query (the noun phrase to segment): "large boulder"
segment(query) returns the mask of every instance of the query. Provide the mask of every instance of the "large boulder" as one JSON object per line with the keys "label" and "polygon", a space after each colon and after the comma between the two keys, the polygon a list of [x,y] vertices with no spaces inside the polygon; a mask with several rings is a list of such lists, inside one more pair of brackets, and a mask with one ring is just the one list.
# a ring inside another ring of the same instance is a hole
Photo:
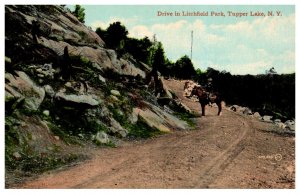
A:
{"label": "large boulder", "polygon": [[243,114],[247,114],[251,113],[251,110],[246,108],[247,107],[243,107],[238,105],[232,105],[230,108],[231,111],[237,112]]}
{"label": "large boulder", "polygon": [[48,85],[46,85],[45,84],[44,89],[47,95],[51,97],[51,98],[54,97],[55,93],[54,88],[53,90],[52,86]]}
{"label": "large boulder", "polygon": [[134,113],[143,119],[149,126],[157,129],[163,132],[169,132],[173,129],[178,129],[185,130],[189,128],[188,124],[184,121],[180,120],[172,115],[164,111],[158,107],[146,102],[143,103],[146,105],[144,108],[134,108]]}
{"label": "large boulder", "polygon": [[252,115],[252,113],[251,109],[250,109],[246,107],[243,112],[244,115]]}
{"label": "large boulder", "polygon": [[275,118],[274,123],[281,123],[281,120],[280,119],[276,119]]}
{"label": "large boulder", "polygon": [[114,118],[110,118],[109,120],[110,122],[110,126],[109,128],[112,133],[121,135],[122,137],[126,137],[128,133],[128,131],[121,126],[119,122],[117,122]]}
{"label": "large boulder", "polygon": [[236,108],[236,112],[243,114],[244,114],[244,112],[246,109],[246,107],[241,106],[237,106]]}
{"label": "large boulder", "polygon": [[264,115],[262,118],[263,121],[268,122],[272,122],[272,120],[270,120],[274,117],[272,116]]}
{"label": "large boulder", "polygon": [[42,102],[43,102],[45,95],[45,90],[41,87],[40,87],[33,82],[27,74],[21,71],[16,71],[17,76],[15,76],[9,73],[6,73],[5,76],[6,81],[5,86],[5,95],[6,101],[13,98],[20,100],[20,99],[24,99],[24,106],[28,109],[33,110],[37,110]]}
{"label": "large boulder", "polygon": [[111,90],[110,93],[115,96],[121,96],[120,92],[117,90]]}
{"label": "large boulder", "polygon": [[255,112],[253,115],[253,117],[258,118],[256,119],[260,119],[261,118],[261,114],[260,116],[259,112]]}
{"label": "large boulder", "polygon": [[290,131],[295,131],[295,121],[291,120],[287,120],[285,123],[287,129],[292,130]]}
{"label": "large boulder", "polygon": [[120,59],[120,66],[117,66],[118,69],[116,70],[120,73],[125,75],[138,76],[138,75],[142,77],[143,78],[147,77],[146,76],[145,72],[140,69],[136,67],[137,66],[130,61],[124,60],[125,59]]}
{"label": "large boulder", "polygon": [[295,121],[291,120],[288,120],[284,123],[287,125],[295,125]]}
{"label": "large boulder", "polygon": [[72,94],[68,94],[61,92],[59,92],[55,94],[55,99],[58,101],[63,103],[62,105],[74,107],[81,108],[89,108],[97,106],[100,104],[99,100],[93,99],[95,98],[91,95],[84,95],[86,94],[80,95]]}
{"label": "large boulder", "polygon": [[[171,98],[171,99],[175,98],[175,96],[174,98],[171,92],[173,91],[167,86],[168,85],[164,82],[166,81],[162,78],[160,78],[162,86],[163,89],[166,95],[166,97]],[[173,93],[174,95],[174,92]]]}
{"label": "large boulder", "polygon": [[94,135],[92,139],[98,143],[103,144],[108,144],[110,141],[108,136],[105,132],[101,131],[100,131],[95,135]]}
{"label": "large boulder", "polygon": [[133,111],[130,115],[128,119],[131,124],[136,124],[138,120],[138,113],[137,113]]}
{"label": "large boulder", "polygon": [[281,122],[278,122],[274,124],[281,129],[285,129],[286,127],[286,125],[285,124]]}
{"label": "large boulder", "polygon": [[126,137],[128,133],[128,131],[121,126],[120,123],[113,118],[113,115],[108,108],[104,105],[101,105],[94,109],[89,109],[85,115],[87,119],[88,122],[93,125],[94,128],[98,128],[96,126],[106,129],[105,132],[111,135],[115,135],[119,137]]}

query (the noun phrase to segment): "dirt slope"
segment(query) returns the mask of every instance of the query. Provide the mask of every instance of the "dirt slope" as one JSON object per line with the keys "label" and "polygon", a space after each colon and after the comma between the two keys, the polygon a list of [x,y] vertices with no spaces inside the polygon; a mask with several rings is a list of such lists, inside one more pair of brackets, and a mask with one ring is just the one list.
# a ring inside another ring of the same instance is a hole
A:
{"label": "dirt slope", "polygon": [[[275,134],[272,130],[276,127],[272,124],[261,122],[256,119],[240,115],[225,109],[222,116],[217,116],[217,107],[207,107],[207,117],[199,117],[194,119],[197,125],[194,131],[176,131],[150,140],[135,142],[127,142],[123,146],[113,149],[109,148],[96,150],[91,152],[92,158],[76,166],[43,174],[38,178],[15,188],[295,188],[295,138],[292,136]],[[178,81],[166,81],[169,87],[195,112],[200,113],[200,105],[182,97],[183,83]]]}

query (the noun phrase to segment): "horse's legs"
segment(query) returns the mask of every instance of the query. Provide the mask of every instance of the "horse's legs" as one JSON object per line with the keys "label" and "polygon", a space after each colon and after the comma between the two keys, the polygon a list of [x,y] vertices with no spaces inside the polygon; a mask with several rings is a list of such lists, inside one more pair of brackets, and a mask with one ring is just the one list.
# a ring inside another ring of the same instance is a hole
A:
{"label": "horse's legs", "polygon": [[218,115],[221,116],[222,114],[222,106],[221,102],[217,102],[218,110]]}
{"label": "horse's legs", "polygon": [[205,108],[206,104],[205,103],[201,103],[202,112],[202,116],[205,116]]}

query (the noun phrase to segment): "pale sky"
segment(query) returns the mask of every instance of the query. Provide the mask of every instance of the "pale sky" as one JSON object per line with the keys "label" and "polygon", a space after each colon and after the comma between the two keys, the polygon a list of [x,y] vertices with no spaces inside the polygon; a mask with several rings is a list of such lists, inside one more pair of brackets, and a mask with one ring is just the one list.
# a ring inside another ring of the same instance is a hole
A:
{"label": "pale sky", "polygon": [[[126,26],[130,37],[142,38],[147,35],[151,40],[154,34],[155,34],[158,41],[162,42],[167,56],[170,60],[175,61],[184,55],[191,56],[191,31],[193,31],[193,49],[192,60],[196,69],[206,70],[207,67],[211,67],[221,71],[225,70],[235,74],[260,74],[273,67],[279,73],[290,73],[295,72],[295,6],[285,6],[275,5],[259,6],[199,5],[184,6],[182,5],[152,5],[148,6],[138,5],[82,5],[85,9],[86,16],[85,19],[86,26],[91,26],[94,30],[98,27],[106,29],[111,22],[119,21]],[[208,12],[208,16],[182,16],[182,11],[194,12]],[[233,16],[229,16],[229,11],[236,13],[247,13],[247,16],[237,17]],[[157,16],[158,11],[173,13],[173,16]],[[223,12],[225,16],[211,16],[211,12]],[[250,16],[251,12],[253,14],[257,12],[263,12],[266,16]],[[175,12],[179,12],[181,16],[174,16]],[[267,16],[268,12],[272,12],[274,16]],[[68,6],[72,11],[74,6]],[[278,17],[276,11],[280,12]]]}

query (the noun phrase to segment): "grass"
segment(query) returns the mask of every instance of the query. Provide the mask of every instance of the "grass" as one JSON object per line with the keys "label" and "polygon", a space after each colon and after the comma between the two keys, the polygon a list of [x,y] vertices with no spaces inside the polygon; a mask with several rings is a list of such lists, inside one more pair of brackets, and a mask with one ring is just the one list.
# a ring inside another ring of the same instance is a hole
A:
{"label": "grass", "polygon": [[178,105],[174,102],[171,102],[171,104],[169,104],[170,108],[174,111],[174,115],[178,117],[180,119],[186,122],[187,122],[187,123],[191,128],[195,128],[196,127],[196,123],[191,119],[196,117],[196,115],[187,111],[182,107]]}
{"label": "grass", "polygon": [[130,138],[140,138],[145,139],[157,136],[158,135],[164,134],[165,133],[157,129],[149,126],[143,119],[139,117],[137,123],[135,124],[131,124],[128,120],[128,116],[126,116],[126,114],[121,115],[118,109],[111,107],[113,106],[108,106],[109,110],[112,112],[113,116],[114,119],[120,123],[120,125],[129,131],[129,133],[127,136]]}
{"label": "grass", "polygon": [[180,112],[176,112],[173,114],[179,118],[184,121],[188,123],[187,124],[192,128],[195,128],[196,127],[196,123],[190,118],[195,118],[196,116],[194,114],[185,112],[186,113]]}
{"label": "grass", "polygon": [[111,141],[110,141],[107,143],[102,143],[96,140],[94,140],[94,143],[98,146],[104,146],[112,148],[116,148],[117,147],[115,143]]}
{"label": "grass", "polygon": [[[32,140],[32,133],[22,134],[21,128],[18,128],[22,121],[19,121],[18,117],[15,113],[13,116],[6,116],[5,119],[5,168],[8,170],[14,170],[18,169],[25,172],[32,173],[39,173],[56,168],[63,165],[68,164],[75,161],[79,159],[79,156],[75,154],[59,155],[60,149],[58,145],[53,145],[54,150],[50,153],[41,154],[29,145],[28,141]],[[53,124],[49,122],[48,126],[54,134],[58,135],[61,139],[70,144],[80,144],[78,140],[75,136],[70,136],[60,128]],[[24,110],[19,114],[23,114],[25,113],[30,116],[36,116],[40,113],[37,111]],[[14,152],[18,152],[20,158],[13,157]]]}
{"label": "grass", "polygon": [[24,157],[22,161],[20,161],[20,166],[22,171],[26,172],[39,173],[43,172],[60,167],[60,166],[68,164],[75,161],[79,160],[80,156],[76,154],[69,154],[65,156],[45,156],[36,154],[34,155],[26,156],[22,156]]}
{"label": "grass", "polygon": [[56,126],[55,124],[49,123],[47,124],[50,130],[56,135],[60,137],[60,139],[62,139],[65,143],[69,144],[82,145],[79,141],[78,138],[69,134],[60,127]]}
{"label": "grass", "polygon": [[[9,170],[14,170],[18,169],[25,172],[35,173],[39,173],[56,168],[63,165],[68,164],[75,161],[79,159],[78,155],[73,154],[63,155],[65,156],[54,154],[60,152],[59,146],[53,145],[54,149],[51,153],[43,154],[40,153],[30,146],[24,137],[19,131],[20,129],[18,127],[20,122],[16,119],[10,116],[5,118],[5,168]],[[78,144],[78,142],[72,137],[68,135],[59,128],[54,125],[50,123],[48,125],[51,130],[62,139],[67,143]],[[18,152],[21,157],[17,160],[13,155],[14,152]],[[32,134],[30,133],[26,135],[29,140],[32,139]]]}
{"label": "grass", "polygon": [[128,137],[131,138],[141,138],[145,139],[158,136],[159,135],[165,134],[165,132],[160,131],[156,128],[150,127],[143,119],[139,117],[137,123],[135,124],[129,125],[129,132]]}
{"label": "grass", "polygon": [[10,168],[14,168],[16,167],[16,163],[15,160],[12,155],[16,150],[17,146],[20,145],[20,135],[18,131],[17,132],[18,121],[12,117],[5,117],[5,166]]}

